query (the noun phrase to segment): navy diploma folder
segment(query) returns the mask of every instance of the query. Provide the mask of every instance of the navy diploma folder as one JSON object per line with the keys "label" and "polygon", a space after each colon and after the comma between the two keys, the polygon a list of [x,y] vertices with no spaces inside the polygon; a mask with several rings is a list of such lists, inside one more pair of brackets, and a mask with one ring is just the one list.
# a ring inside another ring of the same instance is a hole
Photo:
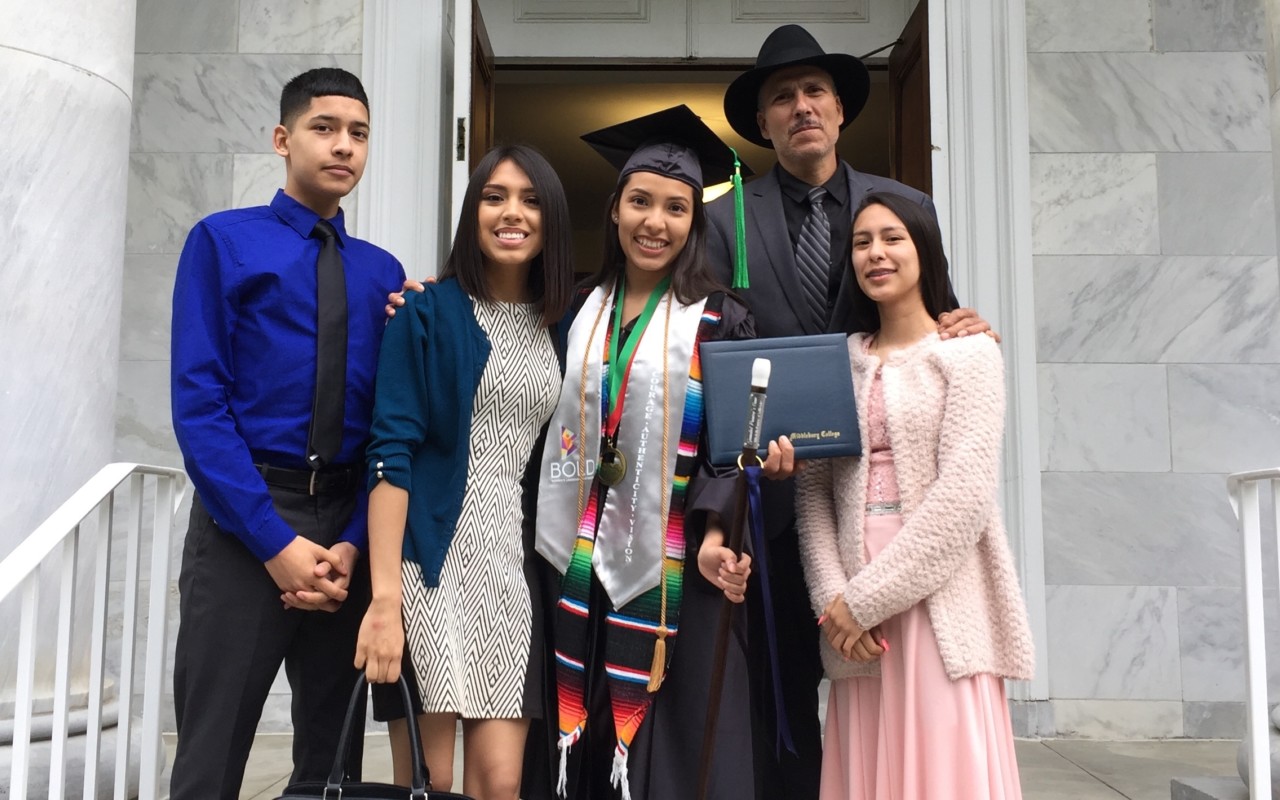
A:
{"label": "navy diploma folder", "polygon": [[703,342],[700,347],[705,413],[711,463],[720,467],[734,464],[742,452],[746,431],[752,364],[756,358],[766,358],[772,363],[763,418],[762,451],[768,442],[786,434],[795,446],[796,458],[818,458],[861,455],[861,445],[846,335],[837,333],[749,340]]}

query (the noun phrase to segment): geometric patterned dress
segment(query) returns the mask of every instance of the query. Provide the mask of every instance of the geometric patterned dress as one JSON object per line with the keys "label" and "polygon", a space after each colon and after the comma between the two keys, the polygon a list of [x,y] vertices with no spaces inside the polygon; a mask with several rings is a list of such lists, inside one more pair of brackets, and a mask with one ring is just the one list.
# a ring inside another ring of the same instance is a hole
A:
{"label": "geometric patterned dress", "polygon": [[526,682],[531,657],[540,658],[541,642],[532,642],[532,600],[525,570],[521,482],[537,436],[552,414],[560,392],[561,376],[555,346],[535,307],[528,304],[473,301],[475,315],[492,348],[473,402],[471,440],[464,495],[456,531],[445,558],[438,587],[425,588],[417,563],[402,563],[403,612],[407,643],[426,713],[456,713],[466,720],[525,717],[539,690]]}

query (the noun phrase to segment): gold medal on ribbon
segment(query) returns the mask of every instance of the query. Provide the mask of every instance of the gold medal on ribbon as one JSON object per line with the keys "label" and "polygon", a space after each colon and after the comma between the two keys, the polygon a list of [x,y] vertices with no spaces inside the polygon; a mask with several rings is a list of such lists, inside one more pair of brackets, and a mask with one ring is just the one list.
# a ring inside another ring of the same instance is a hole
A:
{"label": "gold medal on ribbon", "polygon": [[612,445],[606,443],[602,448],[600,460],[595,473],[603,485],[610,487],[616,486],[624,479],[627,469],[625,457],[619,449]]}

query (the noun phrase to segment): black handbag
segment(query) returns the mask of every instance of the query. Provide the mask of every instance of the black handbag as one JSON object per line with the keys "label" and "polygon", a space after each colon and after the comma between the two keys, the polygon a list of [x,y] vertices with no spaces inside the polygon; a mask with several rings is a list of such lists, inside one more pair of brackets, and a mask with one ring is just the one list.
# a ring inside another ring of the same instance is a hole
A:
{"label": "black handbag", "polygon": [[361,734],[354,729],[363,727],[356,718],[356,710],[362,695],[367,692],[366,677],[361,672],[349,704],[333,766],[327,781],[304,781],[288,785],[279,800],[473,800],[469,796],[457,793],[431,791],[429,771],[423,760],[420,736],[413,712],[408,686],[402,674],[398,682],[408,724],[410,751],[413,755],[411,788],[384,783],[345,780],[352,736]]}

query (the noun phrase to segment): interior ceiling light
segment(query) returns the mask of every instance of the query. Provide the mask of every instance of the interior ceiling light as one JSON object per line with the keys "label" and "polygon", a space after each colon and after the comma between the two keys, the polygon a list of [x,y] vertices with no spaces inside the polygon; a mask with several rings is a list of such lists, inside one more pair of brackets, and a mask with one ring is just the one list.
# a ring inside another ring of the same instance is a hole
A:
{"label": "interior ceiling light", "polygon": [[703,193],[703,200],[704,204],[709,203],[732,190],[732,181],[728,181],[705,187]]}

